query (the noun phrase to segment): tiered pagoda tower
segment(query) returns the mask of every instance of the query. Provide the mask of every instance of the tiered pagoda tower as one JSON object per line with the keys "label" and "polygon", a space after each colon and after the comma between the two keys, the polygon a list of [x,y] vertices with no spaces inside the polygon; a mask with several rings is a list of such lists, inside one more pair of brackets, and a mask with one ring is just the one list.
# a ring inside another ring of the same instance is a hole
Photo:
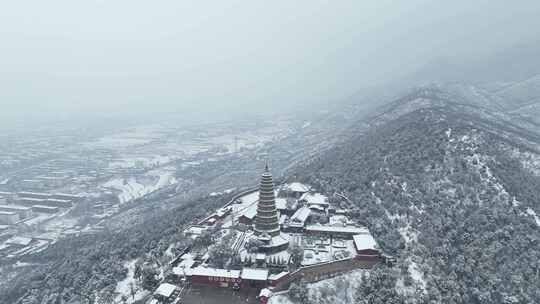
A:
{"label": "tiered pagoda tower", "polygon": [[280,234],[279,217],[278,212],[276,207],[274,189],[272,174],[269,172],[268,163],[265,166],[265,171],[261,177],[259,192],[259,200],[257,206],[257,211],[255,219],[255,226],[254,231],[257,236],[263,237],[267,236],[271,238]]}

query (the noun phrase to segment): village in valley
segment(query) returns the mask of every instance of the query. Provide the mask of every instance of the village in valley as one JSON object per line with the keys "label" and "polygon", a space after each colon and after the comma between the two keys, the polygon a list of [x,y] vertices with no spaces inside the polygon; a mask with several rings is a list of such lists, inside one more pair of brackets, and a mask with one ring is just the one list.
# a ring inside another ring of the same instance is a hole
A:
{"label": "village in valley", "polygon": [[298,182],[275,184],[267,164],[257,187],[238,193],[226,204],[207,217],[184,230],[184,235],[193,241],[171,262],[172,272],[164,278],[153,294],[150,304],[167,303],[199,303],[203,297],[206,303],[213,303],[211,295],[215,294],[215,303],[224,303],[227,296],[247,303],[267,303],[274,294],[282,294],[294,283],[308,283],[320,281],[358,269],[368,269],[386,260],[369,231],[363,224],[350,217],[350,210],[346,208],[345,197],[332,200],[309,186]]}

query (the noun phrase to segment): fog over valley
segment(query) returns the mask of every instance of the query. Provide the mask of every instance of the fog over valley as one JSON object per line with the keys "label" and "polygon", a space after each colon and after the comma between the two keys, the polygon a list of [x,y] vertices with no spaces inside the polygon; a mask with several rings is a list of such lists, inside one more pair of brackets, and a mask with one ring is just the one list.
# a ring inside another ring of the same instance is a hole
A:
{"label": "fog over valley", "polygon": [[278,107],[303,109],[309,104],[319,105],[336,102],[363,89],[393,81],[399,81],[430,64],[442,60],[457,63],[473,63],[498,52],[538,38],[532,29],[539,27],[539,5],[534,1],[520,1],[519,5],[508,5],[506,1],[455,1],[451,3],[440,1],[408,1],[404,3],[389,1],[342,1],[335,3],[320,1],[287,2],[239,1],[212,3],[197,3],[185,1],[162,1],[156,5],[140,1],[88,1],[81,3],[59,0],[54,2],[26,1],[1,5],[0,36],[3,42],[0,59],[2,90],[3,118],[16,122],[29,115],[33,118],[92,115],[96,116],[150,113],[161,114],[173,111],[213,113],[214,117],[224,112],[255,113],[263,109],[275,112]]}

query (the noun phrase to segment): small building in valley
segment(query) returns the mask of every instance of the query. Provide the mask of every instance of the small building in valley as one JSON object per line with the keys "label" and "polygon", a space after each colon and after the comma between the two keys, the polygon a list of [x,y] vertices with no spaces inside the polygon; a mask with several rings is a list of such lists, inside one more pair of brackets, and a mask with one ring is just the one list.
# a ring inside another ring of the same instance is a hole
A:
{"label": "small building in valley", "polygon": [[170,303],[176,298],[178,290],[176,286],[172,284],[166,283],[162,283],[154,293],[154,298],[160,303]]}

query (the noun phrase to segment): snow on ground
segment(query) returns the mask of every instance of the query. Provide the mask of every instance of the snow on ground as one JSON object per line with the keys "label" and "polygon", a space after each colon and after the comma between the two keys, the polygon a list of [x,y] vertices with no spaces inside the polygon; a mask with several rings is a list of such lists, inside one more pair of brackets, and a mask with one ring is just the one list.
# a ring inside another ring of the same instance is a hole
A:
{"label": "snow on ground", "polygon": [[244,149],[251,149],[262,146],[266,143],[272,140],[272,135],[254,134],[248,133],[240,133],[239,135],[229,134],[211,138],[211,143],[215,145],[219,145],[224,147],[226,149],[226,153],[230,153],[235,152],[235,149],[241,150]]}
{"label": "snow on ground", "polygon": [[114,169],[119,168],[138,168],[136,167],[149,168],[154,166],[158,166],[166,164],[176,159],[176,158],[168,156],[160,155],[155,156],[141,157],[128,157],[116,160],[109,163],[109,167]]}
{"label": "snow on ground", "polygon": [[271,296],[268,302],[268,304],[296,304],[296,303],[289,299],[288,295],[285,293],[281,294],[279,294]]}
{"label": "snow on ground", "polygon": [[258,190],[247,195],[241,197],[240,200],[242,205],[246,206],[250,205],[258,200],[259,193]]}
{"label": "snow on ground", "polygon": [[419,267],[417,263],[413,261],[411,261],[409,265],[408,270],[413,280],[417,283],[418,283],[422,290],[426,291],[427,284],[425,280],[424,279],[424,275],[420,272]]}
{"label": "snow on ground", "polygon": [[149,171],[143,176],[123,178],[115,178],[102,185],[103,187],[115,189],[119,191],[118,198],[121,204],[141,197],[159,189],[177,183],[173,170],[165,168]]}
{"label": "snow on ground", "polygon": [[510,151],[510,152],[513,157],[518,159],[523,167],[524,168],[533,174],[537,176],[540,176],[540,155],[531,153],[529,152],[523,152],[517,149],[514,149]]}
{"label": "snow on ground", "polygon": [[40,214],[38,215],[24,220],[24,222],[26,225],[33,226],[51,219],[57,216],[55,215],[57,214]]}
{"label": "snow on ground", "polygon": [[452,131],[451,127],[450,129],[449,127],[445,133],[448,139],[449,138],[450,138]]}
{"label": "snow on ground", "polygon": [[535,211],[530,208],[527,208],[527,214],[532,215],[535,220],[537,225],[540,226],[540,219],[537,215]]}
{"label": "snow on ground", "polygon": [[385,209],[386,216],[392,221],[394,221],[399,220],[404,218],[404,216],[402,215],[400,215],[396,213],[397,214],[391,214]]}
{"label": "snow on ground", "polygon": [[[307,285],[308,291],[309,303],[315,303],[342,304],[355,303],[355,295],[357,290],[361,287],[362,275],[363,272],[367,277],[370,273],[366,270],[355,270],[345,274],[329,279],[313,283]],[[268,304],[291,304],[295,303],[288,298],[287,294],[279,294],[271,297]]]}
{"label": "snow on ground", "polygon": [[227,189],[222,192],[212,192],[208,195],[212,197],[220,196],[224,194],[229,194],[236,190],[236,188],[229,188],[231,189]]}
{"label": "snow on ground", "polygon": [[148,136],[149,134],[140,133],[128,131],[123,133],[118,133],[102,137],[96,140],[85,144],[87,147],[94,148],[126,148],[132,146],[142,145],[150,143],[152,140],[152,138]]}
{"label": "snow on ground", "polygon": [[256,191],[239,198],[240,203],[236,204],[236,203],[231,205],[232,209],[232,213],[234,214],[235,218],[240,216],[250,208],[256,208],[256,204],[258,200],[259,193],[260,192]]}
{"label": "snow on ground", "polygon": [[[127,277],[123,280],[118,282],[115,291],[118,295],[115,299],[115,303],[122,303],[122,296],[126,296],[128,299],[126,303],[131,304],[142,299],[147,296],[149,292],[139,287],[137,280],[134,277],[134,275],[136,260],[131,260],[133,261],[126,262],[124,266],[128,269]],[[136,292],[132,298],[131,291],[132,286]]]}
{"label": "snow on ground", "polygon": [[417,242],[417,232],[412,229],[410,225],[410,223],[409,222],[406,226],[402,227],[401,226],[398,230],[400,234],[406,242],[407,246],[411,243],[413,242]]}

